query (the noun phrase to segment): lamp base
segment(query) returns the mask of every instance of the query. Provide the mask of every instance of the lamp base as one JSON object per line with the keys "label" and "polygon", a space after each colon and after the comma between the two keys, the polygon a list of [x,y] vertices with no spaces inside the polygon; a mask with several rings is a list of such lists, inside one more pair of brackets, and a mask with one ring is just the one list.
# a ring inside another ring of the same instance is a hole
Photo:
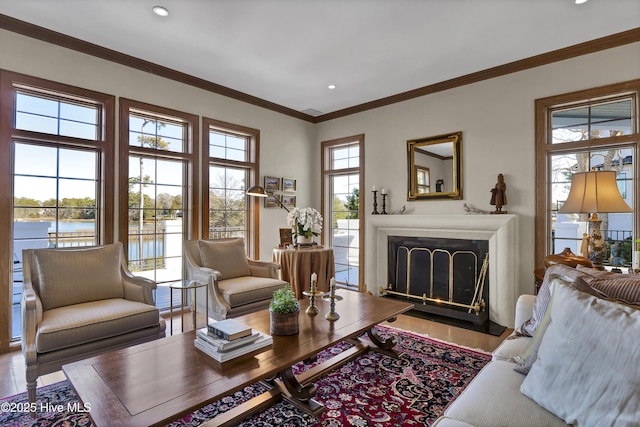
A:
{"label": "lamp base", "polygon": [[601,235],[601,229],[600,229],[602,220],[599,219],[597,213],[593,213],[588,221],[588,225],[589,243],[588,247],[589,253],[589,258],[592,262],[595,269],[604,270],[603,262],[606,258],[607,252],[604,240]]}

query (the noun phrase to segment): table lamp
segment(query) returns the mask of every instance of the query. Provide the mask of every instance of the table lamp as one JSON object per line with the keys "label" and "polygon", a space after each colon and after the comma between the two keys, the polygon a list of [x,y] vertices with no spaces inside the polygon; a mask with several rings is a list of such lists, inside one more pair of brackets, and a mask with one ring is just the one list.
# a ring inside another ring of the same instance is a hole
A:
{"label": "table lamp", "polygon": [[589,259],[593,262],[594,268],[603,269],[602,264],[606,256],[607,251],[601,233],[600,227],[602,221],[598,217],[598,213],[610,213],[633,212],[633,209],[629,207],[620,194],[617,184],[615,171],[590,171],[573,174],[570,192],[564,205],[559,209],[557,213],[585,213],[590,214],[588,222],[588,245]]}
{"label": "table lamp", "polygon": [[277,197],[274,193],[266,190],[262,187],[258,185],[249,188],[246,192],[247,195],[257,197],[261,197],[265,198],[270,196],[274,198],[279,206],[284,209],[288,212],[290,212],[288,208],[282,203],[281,199]]}

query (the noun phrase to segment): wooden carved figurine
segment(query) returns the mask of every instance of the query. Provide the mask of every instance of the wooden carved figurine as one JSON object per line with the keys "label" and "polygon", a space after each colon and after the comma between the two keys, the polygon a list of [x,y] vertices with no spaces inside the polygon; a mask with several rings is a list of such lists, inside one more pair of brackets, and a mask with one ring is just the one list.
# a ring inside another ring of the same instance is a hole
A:
{"label": "wooden carved figurine", "polygon": [[498,177],[498,181],[493,189],[491,189],[492,196],[491,197],[490,204],[496,206],[496,210],[490,213],[495,214],[505,214],[509,211],[503,211],[502,207],[507,204],[506,190],[506,186],[503,175],[499,173]]}

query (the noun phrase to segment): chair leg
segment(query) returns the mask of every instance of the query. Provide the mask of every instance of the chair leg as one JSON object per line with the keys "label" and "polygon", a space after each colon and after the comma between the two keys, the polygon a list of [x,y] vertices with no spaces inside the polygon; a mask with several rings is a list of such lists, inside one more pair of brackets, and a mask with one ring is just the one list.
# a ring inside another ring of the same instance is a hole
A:
{"label": "chair leg", "polygon": [[26,369],[26,378],[28,398],[29,405],[31,416],[35,418],[36,412],[36,394],[37,382],[38,374],[36,366],[28,366]]}

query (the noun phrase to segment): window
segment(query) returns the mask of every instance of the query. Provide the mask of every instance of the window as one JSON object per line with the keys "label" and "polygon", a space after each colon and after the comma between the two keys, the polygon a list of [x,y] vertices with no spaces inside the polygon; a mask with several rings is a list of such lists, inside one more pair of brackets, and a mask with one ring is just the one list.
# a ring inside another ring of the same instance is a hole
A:
{"label": "window", "polygon": [[418,193],[430,193],[430,173],[429,168],[424,167],[416,166],[416,173],[417,177],[416,182],[416,187]]}
{"label": "window", "polygon": [[162,309],[168,308],[170,299],[168,283],[183,279],[183,240],[195,238],[194,219],[197,194],[194,173],[198,145],[194,137],[198,120],[196,116],[128,100],[121,100],[121,122],[121,147],[121,192],[120,239],[125,244],[129,268],[134,274],[150,278],[158,283],[156,294],[156,306]]}
{"label": "window", "polygon": [[[640,88],[640,80],[631,82],[537,100],[536,104],[537,130],[537,180],[538,194],[536,220],[536,262],[540,263],[547,254],[561,252],[566,246],[579,255],[582,236],[587,230],[588,214],[562,214],[557,212],[565,201],[571,187],[572,173],[594,170],[616,170],[618,187],[622,196],[631,208],[637,205],[634,195],[637,187],[638,165],[635,159],[640,148],[640,136],[638,132],[638,92]],[[608,251],[606,263],[618,267],[631,266],[633,254],[633,242],[638,219],[633,213],[600,213],[601,229]],[[615,245],[622,248],[622,255],[613,259],[610,248]]]}
{"label": "window", "polygon": [[14,195],[9,206],[3,205],[1,210],[9,215],[2,217],[2,227],[12,231],[10,250],[1,249],[2,262],[12,265],[13,274],[11,306],[10,341],[19,339],[21,332],[20,302],[23,284],[22,269],[22,250],[35,248],[85,246],[113,242],[113,227],[112,204],[109,198],[113,193],[113,169],[108,172],[103,165],[113,165],[113,123],[114,99],[110,96],[16,74],[2,72],[2,100],[10,99],[9,108],[3,112],[1,134],[8,136],[0,141],[4,170],[12,170],[11,182],[1,182],[2,190]]}
{"label": "window", "polygon": [[335,269],[336,282],[343,287],[359,290],[363,288],[362,260],[365,255],[361,249],[364,236],[360,232],[363,228],[363,217],[360,199],[364,172],[361,160],[364,148],[364,135],[330,141],[322,142],[322,157],[323,173],[322,186],[322,201],[324,221],[323,238],[334,249]]}
{"label": "window", "polygon": [[224,122],[203,118],[203,141],[207,150],[207,162],[205,162],[204,179],[208,188],[204,202],[208,212],[203,217],[203,234],[208,239],[243,237],[246,243],[248,255],[258,259],[258,200],[249,200],[244,192],[257,181],[258,171],[257,155],[260,131]]}

